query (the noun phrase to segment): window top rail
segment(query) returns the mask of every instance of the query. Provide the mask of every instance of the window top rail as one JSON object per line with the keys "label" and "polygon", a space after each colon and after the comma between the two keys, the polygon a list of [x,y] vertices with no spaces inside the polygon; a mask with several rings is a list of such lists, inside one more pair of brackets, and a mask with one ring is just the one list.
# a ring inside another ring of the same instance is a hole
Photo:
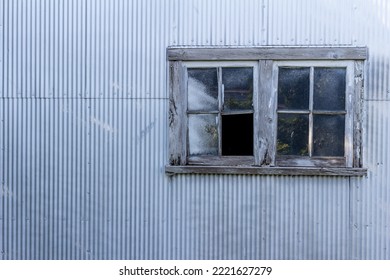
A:
{"label": "window top rail", "polygon": [[167,47],[167,56],[168,60],[196,61],[203,60],[260,60],[264,59],[279,60],[366,60],[368,57],[368,47],[286,47],[283,46],[279,47],[195,47]]}

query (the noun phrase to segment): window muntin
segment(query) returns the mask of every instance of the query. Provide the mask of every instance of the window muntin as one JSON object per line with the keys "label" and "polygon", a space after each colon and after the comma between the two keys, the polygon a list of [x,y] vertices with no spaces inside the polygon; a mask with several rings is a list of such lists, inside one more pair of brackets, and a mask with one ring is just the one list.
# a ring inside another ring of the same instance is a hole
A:
{"label": "window muntin", "polygon": [[188,62],[183,64],[186,80],[185,87],[188,95],[186,113],[188,125],[187,132],[188,151],[187,155],[189,164],[205,163],[212,164],[218,164],[222,158],[235,157],[238,163],[241,159],[246,164],[254,164],[254,151],[253,147],[254,137],[254,94],[257,95],[254,78],[257,73],[257,64],[253,62],[201,62]]}

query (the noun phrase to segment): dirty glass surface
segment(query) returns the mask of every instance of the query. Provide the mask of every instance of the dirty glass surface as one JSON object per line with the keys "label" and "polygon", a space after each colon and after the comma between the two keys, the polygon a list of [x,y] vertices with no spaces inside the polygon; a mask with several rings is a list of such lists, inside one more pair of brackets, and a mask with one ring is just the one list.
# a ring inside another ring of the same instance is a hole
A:
{"label": "dirty glass surface", "polygon": [[313,156],[344,156],[344,144],[345,122],[345,115],[313,115]]}
{"label": "dirty glass surface", "polygon": [[224,111],[237,110],[249,110],[253,108],[253,67],[235,67],[233,68],[222,68],[222,83],[224,86]]}
{"label": "dirty glass surface", "polygon": [[196,155],[218,155],[218,129],[217,120],[218,118],[216,114],[198,114],[200,115],[189,114],[188,117],[189,127],[188,125],[189,141],[189,155],[195,156]]}
{"label": "dirty glass surface", "polygon": [[314,70],[314,87],[313,110],[345,110],[346,83],[346,68],[327,68],[315,67]]}
{"label": "dirty glass surface", "polygon": [[310,68],[306,67],[302,68],[289,68],[279,67],[278,86],[278,109],[283,110],[283,109],[294,110],[307,110],[309,107],[310,81]]}
{"label": "dirty glass surface", "polygon": [[277,155],[291,155],[308,156],[308,139],[309,119],[308,115],[300,114],[278,114],[277,146]]}
{"label": "dirty glass surface", "polygon": [[218,83],[217,68],[189,68],[188,71],[188,110],[201,110],[205,111],[218,110]]}

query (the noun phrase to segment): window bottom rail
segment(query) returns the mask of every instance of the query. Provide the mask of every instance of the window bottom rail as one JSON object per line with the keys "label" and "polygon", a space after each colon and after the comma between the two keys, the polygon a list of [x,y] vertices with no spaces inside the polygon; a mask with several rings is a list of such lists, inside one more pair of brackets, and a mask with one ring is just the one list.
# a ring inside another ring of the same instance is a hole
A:
{"label": "window bottom rail", "polygon": [[321,167],[267,167],[245,166],[193,166],[189,165],[183,166],[176,166],[168,165],[164,167],[167,175],[185,174],[230,174],[253,175],[277,175],[300,176],[367,176],[367,168],[357,168],[345,167],[341,168]]}

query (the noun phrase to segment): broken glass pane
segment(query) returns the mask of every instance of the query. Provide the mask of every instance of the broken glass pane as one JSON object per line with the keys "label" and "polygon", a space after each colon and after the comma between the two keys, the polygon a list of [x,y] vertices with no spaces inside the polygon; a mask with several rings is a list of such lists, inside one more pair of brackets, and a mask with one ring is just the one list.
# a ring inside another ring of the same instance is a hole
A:
{"label": "broken glass pane", "polygon": [[224,86],[224,111],[235,110],[249,110],[253,108],[253,68],[249,67],[244,68],[242,67],[237,67],[233,68],[222,68],[222,82]]}
{"label": "broken glass pane", "polygon": [[203,111],[218,110],[218,83],[217,68],[192,68],[188,70],[188,110],[201,110]]}
{"label": "broken glass pane", "polygon": [[195,156],[196,155],[218,155],[218,129],[217,120],[218,118],[216,114],[198,114],[200,115],[188,114],[189,129],[189,155]]}
{"label": "broken glass pane", "polygon": [[345,123],[345,115],[313,115],[313,156],[344,156],[344,145]]}
{"label": "broken glass pane", "polygon": [[313,106],[314,110],[345,110],[346,81],[346,68],[314,68],[314,93]]}
{"label": "broken glass pane", "polygon": [[233,115],[222,115],[222,155],[253,155],[253,114],[237,114]]}
{"label": "broken glass pane", "polygon": [[279,68],[278,87],[278,109],[282,110],[284,109],[307,110],[309,107],[310,79],[310,68],[284,68]]}
{"label": "broken glass pane", "polygon": [[308,115],[298,114],[278,114],[277,146],[277,154],[282,155],[293,155],[308,156],[308,136],[309,120]]}

